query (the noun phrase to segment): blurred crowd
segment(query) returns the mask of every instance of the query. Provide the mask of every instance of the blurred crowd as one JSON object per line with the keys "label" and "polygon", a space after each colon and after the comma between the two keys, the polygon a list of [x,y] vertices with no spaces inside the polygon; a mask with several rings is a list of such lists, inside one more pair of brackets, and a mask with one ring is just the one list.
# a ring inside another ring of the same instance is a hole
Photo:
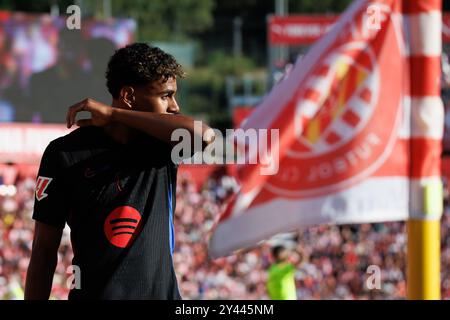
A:
{"label": "blurred crowd", "polygon": [[[278,236],[255,248],[242,251],[234,255],[214,260],[207,256],[207,242],[214,224],[226,204],[226,199],[236,190],[237,186],[234,179],[225,175],[217,175],[210,178],[199,191],[191,180],[184,176],[178,178],[177,203],[175,215],[176,241],[174,263],[183,299],[268,299],[266,288],[267,271],[273,261],[270,252],[273,245],[282,244],[289,248],[291,255],[290,259],[296,268],[297,295],[299,299],[404,299],[406,292],[405,279],[406,241],[405,224],[401,222],[374,224],[311,227],[297,232]],[[19,177],[13,185],[0,184],[0,299],[22,299],[24,294],[24,284],[32,245],[33,229],[32,215],[35,183],[34,179]],[[51,299],[66,299],[68,294],[67,282],[72,256],[68,229],[66,227],[61,243]],[[450,213],[448,207],[442,218],[441,275],[443,299],[450,299]],[[379,266],[381,273],[381,288],[370,290],[367,285],[368,278],[372,273],[367,272],[370,265]]]}

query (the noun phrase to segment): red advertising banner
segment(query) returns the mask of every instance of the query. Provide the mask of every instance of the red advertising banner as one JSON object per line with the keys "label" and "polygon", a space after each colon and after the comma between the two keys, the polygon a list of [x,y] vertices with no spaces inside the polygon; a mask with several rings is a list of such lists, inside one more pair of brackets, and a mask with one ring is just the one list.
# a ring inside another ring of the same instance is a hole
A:
{"label": "red advertising banner", "polygon": [[330,29],[338,17],[334,15],[326,16],[302,15],[297,16],[287,16],[283,17],[277,16],[272,16],[269,20],[269,32],[268,30],[269,43],[273,45],[305,45],[310,44],[316,41]]}
{"label": "red advertising banner", "polygon": [[65,125],[47,124],[32,124],[10,123],[0,124],[0,163],[34,164],[39,164],[43,153],[48,144],[53,140],[67,134],[72,130],[67,129]]}
{"label": "red advertising banner", "polygon": [[[337,20],[339,16],[337,15],[318,16],[314,15],[297,15],[295,16],[273,16],[269,19],[268,34],[269,44],[274,45],[307,45],[311,44],[317,40],[329,30]],[[443,14],[442,23],[443,42],[450,42],[450,14]]]}

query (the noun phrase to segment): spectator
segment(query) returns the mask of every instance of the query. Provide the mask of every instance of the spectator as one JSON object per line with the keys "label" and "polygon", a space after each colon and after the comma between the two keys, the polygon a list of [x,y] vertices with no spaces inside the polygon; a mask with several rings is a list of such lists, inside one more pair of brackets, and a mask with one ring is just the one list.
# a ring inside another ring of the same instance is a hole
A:
{"label": "spectator", "polygon": [[274,300],[296,300],[297,298],[295,283],[295,266],[289,262],[289,252],[283,245],[277,245],[272,250],[272,255],[275,261],[268,271],[269,275],[268,274],[267,288],[270,298]]}

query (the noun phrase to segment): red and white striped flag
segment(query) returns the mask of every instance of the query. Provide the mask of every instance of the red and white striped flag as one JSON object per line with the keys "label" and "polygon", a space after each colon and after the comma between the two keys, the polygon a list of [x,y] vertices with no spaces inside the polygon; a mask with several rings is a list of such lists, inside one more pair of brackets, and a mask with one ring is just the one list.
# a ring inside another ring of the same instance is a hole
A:
{"label": "red and white striped flag", "polygon": [[319,224],[366,223],[405,220],[411,215],[422,215],[423,199],[421,189],[427,180],[440,179],[439,162],[443,129],[443,107],[439,95],[441,40],[441,2],[436,0],[377,0],[360,0],[352,4],[330,31],[310,49],[307,55],[297,62],[287,78],[277,85],[243,125],[243,129],[279,129],[279,169],[276,175],[261,175],[258,164],[238,165],[238,171],[241,189],[221,217],[210,241],[210,253],[212,257],[227,255],[238,249],[252,246],[278,233],[292,231],[301,227]]}

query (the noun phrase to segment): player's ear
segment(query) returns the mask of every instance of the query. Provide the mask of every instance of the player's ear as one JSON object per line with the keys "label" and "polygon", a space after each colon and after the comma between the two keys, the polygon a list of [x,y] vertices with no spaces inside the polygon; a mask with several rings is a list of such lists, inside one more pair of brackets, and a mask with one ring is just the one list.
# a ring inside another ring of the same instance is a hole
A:
{"label": "player's ear", "polygon": [[127,86],[123,86],[120,92],[120,99],[123,103],[126,106],[130,109],[132,109],[134,105],[135,101],[135,91],[133,87]]}

